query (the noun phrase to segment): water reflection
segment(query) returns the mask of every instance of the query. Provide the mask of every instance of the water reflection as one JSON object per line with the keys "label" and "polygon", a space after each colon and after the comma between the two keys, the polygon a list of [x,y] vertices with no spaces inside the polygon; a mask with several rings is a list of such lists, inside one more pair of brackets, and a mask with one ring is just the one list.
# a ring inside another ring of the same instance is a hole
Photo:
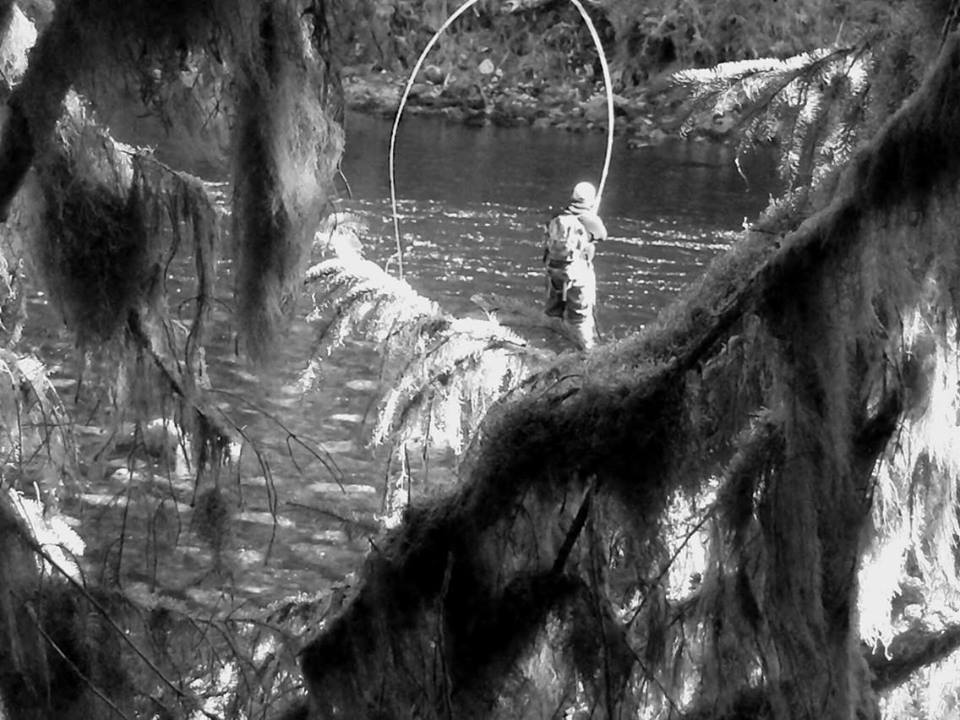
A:
{"label": "water reflection", "polygon": [[[598,133],[585,135],[525,128],[461,127],[430,118],[403,119],[399,128],[396,163],[398,195],[430,206],[463,209],[486,203],[547,213],[550,207],[565,202],[567,194],[578,180],[599,178],[605,151],[605,137]],[[604,216],[641,219],[655,217],[703,224],[709,227],[739,227],[744,215],[751,216],[764,206],[773,180],[773,165],[769,155],[747,156],[743,171],[749,183],[736,170],[732,150],[716,144],[672,142],[656,147],[629,150],[622,138],[617,138],[601,210]],[[347,118],[348,134],[343,169],[356,198],[388,197],[387,153],[389,144],[390,123],[382,119],[350,114]]]}
{"label": "water reflection", "polygon": [[[405,264],[414,285],[455,312],[468,312],[472,293],[494,291],[540,303],[543,286],[540,261],[542,228],[554,207],[561,205],[577,180],[598,177],[603,160],[604,137],[495,127],[460,128],[438,121],[418,119],[400,124],[396,163],[401,226],[406,250]],[[764,207],[774,177],[771,159],[762,156],[744,168],[750,184],[738,173],[730,149],[705,143],[676,143],[633,151],[617,142],[601,210],[612,238],[600,248],[597,263],[600,324],[620,336],[648,322],[714,255],[728,245],[734,232]],[[355,199],[342,204],[368,218],[373,233],[367,253],[384,259],[393,249],[387,168],[389,122],[375,118],[348,116],[349,135],[343,167]]]}

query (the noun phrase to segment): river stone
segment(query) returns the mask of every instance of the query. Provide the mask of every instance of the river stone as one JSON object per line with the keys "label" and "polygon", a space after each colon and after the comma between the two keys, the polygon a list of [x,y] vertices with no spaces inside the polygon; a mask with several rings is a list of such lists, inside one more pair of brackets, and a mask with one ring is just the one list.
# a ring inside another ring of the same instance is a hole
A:
{"label": "river stone", "polygon": [[294,543],[288,546],[291,551],[301,558],[315,562],[322,562],[326,559],[327,547],[316,545],[312,543]]}
{"label": "river stone", "polygon": [[356,443],[352,440],[341,440],[337,441],[325,441],[321,443],[324,450],[332,455],[346,454],[356,449]]}
{"label": "river stone", "polygon": [[351,391],[366,392],[376,391],[378,388],[378,383],[371,380],[356,379],[345,382],[345,387]]}
{"label": "river stone", "polygon": [[429,93],[433,89],[432,86],[426,83],[418,83],[413,84],[410,88],[408,96],[410,101],[417,99],[421,96]]}
{"label": "river stone", "polygon": [[105,428],[98,426],[77,424],[71,427],[75,436],[90,437],[105,437],[109,434]]}
{"label": "river stone", "polygon": [[340,484],[333,482],[313,482],[307,488],[308,490],[319,493],[352,494],[372,494],[376,493],[376,488],[372,486],[363,484]]}
{"label": "river stone", "polygon": [[312,540],[316,543],[324,543],[338,545],[345,545],[349,540],[347,533],[342,530],[336,529],[328,529],[315,532],[311,534]]}
{"label": "river stone", "polygon": [[53,376],[48,378],[51,386],[59,392],[65,392],[73,389],[76,383],[76,378],[59,376]]}
{"label": "river stone", "polygon": [[114,493],[82,493],[79,498],[83,504],[94,507],[105,507],[114,504],[121,499]]}
{"label": "river stone", "polygon": [[124,484],[145,482],[145,478],[143,474],[127,467],[119,467],[110,474],[109,479],[110,483],[119,483]]}
{"label": "river stone", "polygon": [[436,85],[443,83],[446,77],[444,72],[438,65],[429,65],[424,68],[423,74],[427,82]]}
{"label": "river stone", "polygon": [[601,95],[595,95],[582,104],[583,113],[585,118],[589,121],[598,123],[606,121],[607,115],[606,98]]}
{"label": "river stone", "polygon": [[263,551],[250,548],[244,548],[235,551],[235,559],[242,565],[253,565],[263,563],[266,554]]}
{"label": "river stone", "polygon": [[293,521],[279,514],[275,516],[269,512],[263,511],[252,511],[249,510],[238,513],[235,517],[236,520],[256,524],[271,526],[275,524],[279,527],[284,528],[291,528],[295,526]]}

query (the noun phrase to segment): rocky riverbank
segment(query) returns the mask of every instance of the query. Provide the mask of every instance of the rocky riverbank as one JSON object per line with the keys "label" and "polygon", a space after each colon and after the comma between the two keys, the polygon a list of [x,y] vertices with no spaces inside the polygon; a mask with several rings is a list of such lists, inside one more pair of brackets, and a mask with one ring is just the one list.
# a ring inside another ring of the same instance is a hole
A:
{"label": "rocky riverbank", "polygon": [[[458,74],[447,72],[435,65],[428,65],[420,72],[408,98],[404,113],[439,115],[453,122],[471,125],[524,126],[561,129],[573,132],[605,132],[607,122],[606,96],[601,83],[580,77],[571,82],[547,82],[516,84],[504,82],[494,67],[481,63],[475,71]],[[616,133],[627,136],[628,146],[639,147],[658,144],[670,138],[681,136],[691,139],[723,140],[729,135],[732,123],[729,118],[714,118],[709,112],[688,119],[683,106],[683,92],[674,88],[635,88],[614,96]],[[396,111],[408,76],[359,65],[343,68],[342,75],[346,106],[355,111],[393,117]]]}

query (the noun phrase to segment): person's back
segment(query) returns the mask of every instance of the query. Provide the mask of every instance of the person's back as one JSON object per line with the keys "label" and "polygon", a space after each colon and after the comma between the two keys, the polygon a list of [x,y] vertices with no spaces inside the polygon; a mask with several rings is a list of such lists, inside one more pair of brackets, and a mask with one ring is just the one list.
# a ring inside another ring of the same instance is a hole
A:
{"label": "person's back", "polygon": [[575,215],[563,212],[552,219],[547,227],[545,254],[544,260],[550,268],[558,270],[567,268],[575,263],[588,262],[592,260],[592,247],[587,230]]}

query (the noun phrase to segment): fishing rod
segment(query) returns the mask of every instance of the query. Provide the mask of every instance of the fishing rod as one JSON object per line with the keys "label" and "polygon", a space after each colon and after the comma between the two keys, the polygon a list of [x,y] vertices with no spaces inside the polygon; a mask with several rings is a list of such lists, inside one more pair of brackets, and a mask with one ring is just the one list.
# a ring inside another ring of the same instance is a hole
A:
{"label": "fishing rod", "polygon": [[[396,138],[402,114],[417,76],[428,54],[444,31],[479,0],[466,0],[448,17],[432,36],[418,58],[405,85],[393,123],[390,138],[388,162],[391,208],[398,265],[398,278],[403,279],[403,257],[397,206],[395,171]],[[607,140],[604,160],[597,189],[593,210],[598,209],[608,174],[611,160],[614,136],[614,108],[612,84],[609,68],[599,35],[585,8],[579,0],[569,0],[576,8],[584,21],[597,51],[602,71],[606,98],[607,120]]]}

